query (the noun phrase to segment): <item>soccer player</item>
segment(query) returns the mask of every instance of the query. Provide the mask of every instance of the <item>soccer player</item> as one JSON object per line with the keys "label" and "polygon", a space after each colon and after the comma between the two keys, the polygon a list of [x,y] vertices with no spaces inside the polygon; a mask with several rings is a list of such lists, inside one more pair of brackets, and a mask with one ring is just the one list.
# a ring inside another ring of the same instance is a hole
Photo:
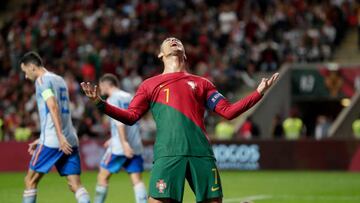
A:
{"label": "soccer player", "polygon": [[[138,124],[131,126],[127,126],[116,120],[112,119],[110,120],[111,128],[111,137],[105,144],[107,150],[100,164],[100,169],[97,180],[95,203],[103,203],[106,197],[108,188],[108,182],[111,175],[120,171],[122,167],[129,173],[133,185],[135,196],[136,203],[145,203],[147,200],[147,195],[145,186],[141,178],[141,174],[143,171],[143,159],[141,155],[143,146],[142,145]],[[111,74],[105,74],[100,79],[99,86],[101,95],[108,96],[107,102],[115,106],[126,109],[129,106],[132,96],[128,93],[119,89],[119,82],[115,75]]]}
{"label": "soccer player", "polygon": [[157,133],[154,148],[154,161],[149,188],[149,202],[153,203],[162,202],[181,202],[183,198],[184,183],[186,178],[196,197],[196,202],[222,202],[222,188],[214,154],[205,131],[204,121],[204,112],[206,107],[227,119],[233,119],[253,106],[260,100],[265,92],[278,79],[278,72],[270,78],[263,78],[256,90],[243,99],[232,104],[219,93],[211,82],[204,78],[190,74],[186,72],[186,56],[183,44],[177,39],[172,37],[164,40],[160,48],[160,52],[158,56],[164,63],[164,70],[162,74],[148,79],[141,84],[127,109],[116,107],[102,100],[99,95],[98,87],[86,82],[81,83],[82,88],[87,96],[106,114],[115,119],[129,125],[133,124],[150,109],[157,125]]}
{"label": "soccer player", "polygon": [[80,178],[81,169],[80,164],[80,160],[78,148],[78,139],[71,120],[68,89],[66,84],[63,78],[53,73],[47,71],[44,67],[41,57],[36,52],[28,52],[20,60],[21,69],[25,74],[26,78],[35,81],[36,91],[36,97],[38,109],[40,115],[41,131],[40,138],[30,144],[28,150],[32,157],[30,164],[29,169],[25,178],[25,190],[23,194],[23,203],[35,203],[37,194],[37,186],[41,178],[55,165],[60,175],[67,177],[67,181],[71,191],[74,192],[78,203],[87,203],[91,201],[88,193],[81,183]]}

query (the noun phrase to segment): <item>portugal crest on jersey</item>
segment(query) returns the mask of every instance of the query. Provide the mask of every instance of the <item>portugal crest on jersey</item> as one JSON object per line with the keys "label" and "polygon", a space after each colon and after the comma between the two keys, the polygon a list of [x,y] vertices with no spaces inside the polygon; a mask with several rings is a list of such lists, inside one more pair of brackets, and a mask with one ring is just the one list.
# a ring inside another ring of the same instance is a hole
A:
{"label": "portugal crest on jersey", "polygon": [[188,81],[187,83],[192,89],[193,91],[195,89],[196,85],[194,81]]}
{"label": "portugal crest on jersey", "polygon": [[167,184],[162,180],[164,179],[160,179],[156,184],[156,188],[159,190],[159,193],[164,193],[165,188],[166,190]]}

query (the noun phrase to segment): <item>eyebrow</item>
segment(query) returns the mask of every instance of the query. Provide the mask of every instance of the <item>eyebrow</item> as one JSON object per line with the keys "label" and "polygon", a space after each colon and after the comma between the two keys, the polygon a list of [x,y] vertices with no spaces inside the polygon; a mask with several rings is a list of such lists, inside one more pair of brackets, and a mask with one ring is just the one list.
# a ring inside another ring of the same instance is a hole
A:
{"label": "eyebrow", "polygon": [[168,38],[164,40],[164,42],[174,39],[176,41],[180,42],[180,40],[176,38],[172,37],[170,38]]}

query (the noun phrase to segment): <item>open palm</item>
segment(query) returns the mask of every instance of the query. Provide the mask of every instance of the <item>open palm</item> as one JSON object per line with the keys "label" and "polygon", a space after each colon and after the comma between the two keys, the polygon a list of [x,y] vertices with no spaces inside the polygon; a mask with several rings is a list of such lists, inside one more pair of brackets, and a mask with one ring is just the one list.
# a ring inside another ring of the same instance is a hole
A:
{"label": "open palm", "polygon": [[81,85],[82,88],[85,93],[86,96],[93,101],[99,100],[100,98],[100,94],[99,89],[97,85],[94,85],[94,86],[89,83],[91,82],[82,82]]}
{"label": "open palm", "polygon": [[258,87],[257,86],[257,91],[261,94],[263,94],[275,83],[279,76],[279,73],[277,73],[273,74],[270,78],[262,78],[262,79]]}

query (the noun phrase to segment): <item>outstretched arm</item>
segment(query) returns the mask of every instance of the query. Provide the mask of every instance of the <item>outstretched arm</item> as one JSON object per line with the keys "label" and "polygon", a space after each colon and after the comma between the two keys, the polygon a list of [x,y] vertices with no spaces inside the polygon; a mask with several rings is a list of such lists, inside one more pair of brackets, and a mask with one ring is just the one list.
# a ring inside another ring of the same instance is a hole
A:
{"label": "outstretched arm", "polygon": [[144,88],[140,86],[133,99],[130,103],[128,109],[123,109],[109,104],[100,98],[100,94],[97,85],[94,86],[89,83],[81,82],[81,86],[87,97],[88,97],[95,103],[99,110],[103,112],[107,115],[127,125],[133,125],[136,121],[140,119],[143,114],[148,110],[149,106]]}
{"label": "outstretched arm", "polygon": [[244,98],[234,103],[233,104],[226,100],[225,98],[220,101],[219,102],[216,106],[214,110],[216,113],[229,120],[233,119],[240,115],[249,109],[257,103],[262,97],[262,95],[256,91],[255,91],[251,93],[251,94]]}
{"label": "outstretched arm", "polygon": [[279,75],[278,73],[275,73],[271,78],[267,79],[268,78],[263,78],[256,91],[255,91],[246,97],[232,104],[223,97],[221,95],[216,98],[212,100],[216,102],[216,103],[213,108],[214,111],[223,117],[229,120],[230,120],[240,115],[255,105],[262,97],[262,96],[272,85],[278,79]]}

